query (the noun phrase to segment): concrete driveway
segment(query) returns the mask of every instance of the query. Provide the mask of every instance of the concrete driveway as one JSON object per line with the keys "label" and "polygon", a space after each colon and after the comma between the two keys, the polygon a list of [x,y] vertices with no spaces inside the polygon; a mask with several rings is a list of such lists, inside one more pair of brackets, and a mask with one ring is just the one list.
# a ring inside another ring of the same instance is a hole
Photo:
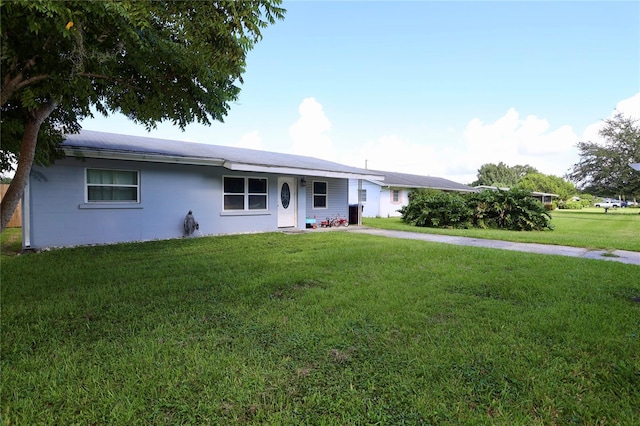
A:
{"label": "concrete driveway", "polygon": [[573,247],[532,243],[521,243],[497,240],[480,239],[476,238],[418,233],[371,228],[360,226],[352,226],[343,229],[353,232],[393,238],[402,238],[449,244],[480,247],[544,254],[565,256],[612,261],[629,264],[640,265],[640,252],[617,250],[612,251],[602,250],[591,250],[584,248]]}

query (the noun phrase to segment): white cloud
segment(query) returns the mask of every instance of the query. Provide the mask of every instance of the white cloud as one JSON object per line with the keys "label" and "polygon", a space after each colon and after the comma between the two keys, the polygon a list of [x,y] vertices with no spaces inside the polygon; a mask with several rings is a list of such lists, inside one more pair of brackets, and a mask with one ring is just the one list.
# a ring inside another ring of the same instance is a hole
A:
{"label": "white cloud", "polygon": [[566,160],[575,155],[575,145],[578,141],[578,137],[570,126],[564,125],[553,130],[547,120],[530,114],[523,120],[515,109],[511,108],[505,114],[492,123],[484,123],[475,117],[468,124],[463,135],[466,145],[466,150],[460,154],[465,160],[470,169],[472,165],[475,173],[482,164],[503,162],[510,166],[529,164],[544,173],[562,176],[571,165],[573,160]]}
{"label": "white cloud", "polygon": [[259,150],[263,150],[262,142],[262,138],[257,130],[244,134],[241,138],[240,142],[235,145],[236,147],[243,148]]}
{"label": "white cloud", "polygon": [[331,123],[323,111],[323,106],[312,97],[303,100],[299,107],[300,118],[289,129],[289,134],[293,144],[292,149],[293,153],[299,155],[313,156],[319,158],[335,161],[336,153],[331,138],[327,133],[332,127]]}
{"label": "white cloud", "polygon": [[616,110],[626,116],[629,116],[640,120],[640,92],[630,98],[621,101],[616,105]]}
{"label": "white cloud", "polygon": [[384,135],[375,140],[367,142],[363,145],[343,156],[341,162],[364,168],[366,163],[367,168],[372,169],[424,175],[434,175],[438,172],[443,172],[442,164],[439,160],[433,147],[429,145],[408,142],[397,135]]}
{"label": "white cloud", "polygon": [[[611,113],[607,119],[613,118],[616,114],[621,113],[625,116],[634,118],[640,120],[640,91],[639,93],[627,99],[625,99],[617,103],[615,110],[611,112]],[[590,141],[596,143],[604,143],[604,139],[600,137],[599,133],[604,125],[603,120],[588,126],[583,133],[581,141]]]}

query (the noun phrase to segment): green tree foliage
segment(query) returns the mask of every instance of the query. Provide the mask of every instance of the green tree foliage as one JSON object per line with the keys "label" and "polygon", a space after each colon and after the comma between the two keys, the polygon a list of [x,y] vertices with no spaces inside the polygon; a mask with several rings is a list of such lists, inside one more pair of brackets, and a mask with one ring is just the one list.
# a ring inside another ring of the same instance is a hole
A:
{"label": "green tree foliage", "polygon": [[518,182],[518,187],[533,192],[542,192],[556,194],[558,195],[560,200],[567,200],[577,193],[575,186],[571,183],[560,177],[538,173],[529,173]]}
{"label": "green tree foliage", "polygon": [[588,142],[579,142],[577,146],[580,152],[580,161],[573,166],[567,177],[581,189],[589,193],[612,197],[621,196],[628,198],[636,198],[640,196],[640,172],[633,170],[628,164],[640,162],[640,127],[635,119],[618,114],[614,118],[605,120],[600,136],[605,139],[604,143]]}
{"label": "green tree foliage", "polygon": [[478,186],[482,185],[500,187],[515,187],[521,179],[528,174],[538,172],[536,169],[528,165],[518,165],[511,167],[502,162],[497,164],[489,163],[482,165],[478,172],[476,181],[471,184],[471,186]]}
{"label": "green tree foliage", "polygon": [[209,124],[213,121],[222,121],[229,109],[229,104],[238,98],[247,53],[262,37],[262,30],[285,16],[279,0],[267,0],[247,2],[191,0],[169,1],[131,0],[117,1],[88,1],[16,0],[0,2],[1,36],[1,136],[0,167],[3,172],[9,171],[17,161],[14,179],[2,203],[1,223],[4,228],[20,198],[33,162],[46,166],[62,155],[59,146],[64,134],[79,131],[79,120],[92,115],[91,107],[103,115],[119,111],[134,121],[152,129],[158,122],[169,121],[182,128],[193,122]]}
{"label": "green tree foliage", "polygon": [[531,196],[530,192],[519,188],[515,188],[507,191],[481,191],[477,193],[452,193],[430,190],[416,190],[410,194],[408,205],[400,209],[403,221],[416,226],[433,227],[468,228],[472,227],[505,229],[509,230],[528,231],[552,229],[550,214],[539,201]]}

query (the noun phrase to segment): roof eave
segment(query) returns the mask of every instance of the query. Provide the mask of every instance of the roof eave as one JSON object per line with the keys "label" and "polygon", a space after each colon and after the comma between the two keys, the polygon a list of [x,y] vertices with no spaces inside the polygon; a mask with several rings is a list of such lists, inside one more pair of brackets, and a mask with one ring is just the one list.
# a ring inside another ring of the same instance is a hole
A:
{"label": "roof eave", "polygon": [[381,187],[392,188],[397,188],[420,189],[432,189],[445,191],[466,192],[478,192],[475,188],[468,189],[462,188],[454,188],[434,186],[410,185],[391,184],[383,183],[379,183]]}
{"label": "roof eave", "polygon": [[379,175],[371,174],[364,174],[356,172],[344,172],[316,169],[298,168],[294,167],[262,165],[229,161],[225,161],[223,165],[226,169],[237,171],[259,172],[280,174],[299,175],[322,177],[353,179],[372,179],[380,176]]}
{"label": "roof eave", "polygon": [[173,156],[162,154],[153,154],[116,151],[106,150],[101,150],[73,147],[64,147],[63,149],[66,156],[74,157],[134,161],[140,161],[162,163],[197,165],[222,166],[225,160],[220,159],[197,157]]}
{"label": "roof eave", "polygon": [[66,156],[73,157],[134,161],[195,165],[218,166],[224,167],[230,170],[237,171],[273,173],[279,174],[300,175],[336,178],[371,179],[380,177],[379,175],[371,174],[363,174],[355,172],[346,172],[278,166],[261,165],[229,161],[219,158],[176,156],[161,154],[116,151],[108,150],[90,149],[82,147],[62,147]]}

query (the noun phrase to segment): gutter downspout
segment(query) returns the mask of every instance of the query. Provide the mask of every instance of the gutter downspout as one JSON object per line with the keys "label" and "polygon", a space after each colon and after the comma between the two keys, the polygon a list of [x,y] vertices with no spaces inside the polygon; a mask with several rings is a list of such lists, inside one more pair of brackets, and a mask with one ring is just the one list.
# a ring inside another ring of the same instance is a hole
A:
{"label": "gutter downspout", "polygon": [[357,202],[358,200],[357,207],[357,224],[358,226],[362,225],[362,179],[358,179],[358,195]]}
{"label": "gutter downspout", "polygon": [[31,237],[30,206],[30,186],[31,174],[28,178],[23,192],[22,203],[22,238],[23,242],[22,246],[23,250],[27,250],[31,249]]}

